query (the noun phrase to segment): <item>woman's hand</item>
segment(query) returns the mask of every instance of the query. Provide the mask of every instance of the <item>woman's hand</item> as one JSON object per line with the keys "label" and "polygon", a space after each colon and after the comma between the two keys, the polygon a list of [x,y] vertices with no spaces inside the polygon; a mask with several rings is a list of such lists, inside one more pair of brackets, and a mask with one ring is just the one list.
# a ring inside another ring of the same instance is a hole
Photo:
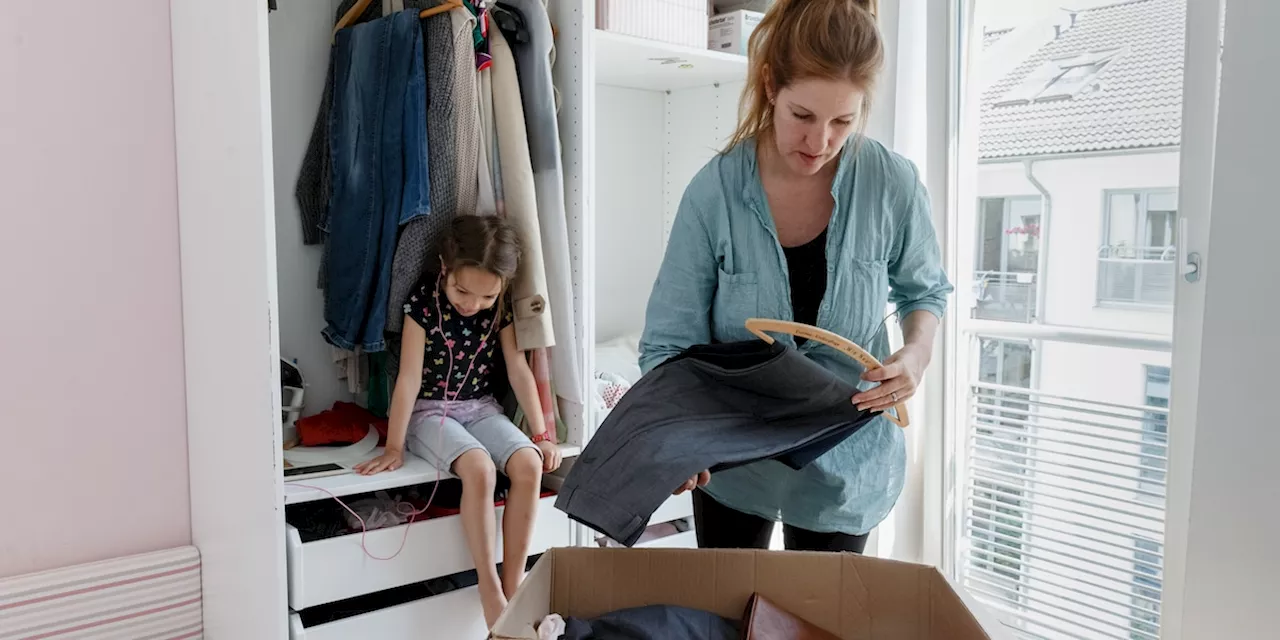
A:
{"label": "woman's hand", "polygon": [[923,345],[909,344],[885,360],[881,368],[865,372],[862,376],[862,380],[879,383],[877,387],[855,394],[852,398],[853,403],[859,410],[884,411],[912,397],[915,393],[929,360],[929,354]]}
{"label": "woman's hand", "polygon": [[397,450],[389,449],[378,457],[355,466],[353,470],[362,475],[373,475],[386,471],[393,471],[403,467],[403,453]]}
{"label": "woman's hand", "polygon": [[686,492],[705,485],[709,483],[710,479],[710,472],[705,470],[694,476],[693,476],[673,492],[672,495],[680,495]]}
{"label": "woman's hand", "polygon": [[536,444],[542,454],[544,473],[549,473],[558,469],[562,463],[562,455],[558,446],[550,441],[544,440]]}

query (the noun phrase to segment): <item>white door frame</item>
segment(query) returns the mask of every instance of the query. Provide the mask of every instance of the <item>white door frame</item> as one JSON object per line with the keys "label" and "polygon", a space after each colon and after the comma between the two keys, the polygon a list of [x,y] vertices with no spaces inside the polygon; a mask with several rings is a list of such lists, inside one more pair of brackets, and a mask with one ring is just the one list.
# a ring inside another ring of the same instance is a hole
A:
{"label": "white door frame", "polygon": [[202,554],[203,617],[205,637],[282,640],[288,636],[281,463],[279,369],[267,5],[263,0],[170,0],[181,262],[192,539]]}
{"label": "white door frame", "polygon": [[[1165,557],[1161,630],[1163,638],[1177,640],[1181,638],[1187,552],[1195,436],[1197,425],[1200,361],[1206,299],[1204,281],[1189,283],[1179,275],[1176,280],[1171,376],[1166,521]],[[1179,204],[1178,261],[1181,266],[1190,251],[1207,257],[1212,199],[1218,104],[1223,0],[1187,3]]]}

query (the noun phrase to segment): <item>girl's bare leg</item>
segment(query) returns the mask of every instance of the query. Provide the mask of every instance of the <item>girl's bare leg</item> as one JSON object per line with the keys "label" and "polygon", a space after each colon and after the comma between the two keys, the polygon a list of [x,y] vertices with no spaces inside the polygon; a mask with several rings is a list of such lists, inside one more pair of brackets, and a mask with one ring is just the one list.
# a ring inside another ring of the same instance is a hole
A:
{"label": "girl's bare leg", "polygon": [[502,583],[504,595],[509,599],[513,596],[523,580],[532,531],[534,525],[541,486],[543,461],[538,451],[532,448],[522,448],[509,458],[505,471],[512,484],[507,494],[503,520],[503,537],[504,541]]}
{"label": "girl's bare leg", "polygon": [[496,469],[487,451],[480,449],[474,449],[461,455],[454,464],[454,473],[461,479],[463,487],[460,511],[466,539],[475,564],[478,577],[478,588],[487,625],[492,626],[505,608],[507,602],[496,568],[494,546],[496,535],[495,507],[493,499],[496,481]]}

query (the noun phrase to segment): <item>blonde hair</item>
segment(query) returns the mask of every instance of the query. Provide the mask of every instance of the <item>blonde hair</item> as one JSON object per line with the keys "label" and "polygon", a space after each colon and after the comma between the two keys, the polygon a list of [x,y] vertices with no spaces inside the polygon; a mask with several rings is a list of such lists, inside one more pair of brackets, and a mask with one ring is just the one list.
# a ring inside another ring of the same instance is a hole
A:
{"label": "blonde hair", "polygon": [[774,112],[768,89],[778,91],[796,81],[811,78],[848,80],[863,90],[864,94],[859,115],[859,131],[865,124],[875,82],[883,64],[884,49],[876,19],[879,0],[777,0],[751,35],[748,43],[749,69],[748,81],[741,98],[739,123],[726,149],[731,149],[745,141],[772,132]]}

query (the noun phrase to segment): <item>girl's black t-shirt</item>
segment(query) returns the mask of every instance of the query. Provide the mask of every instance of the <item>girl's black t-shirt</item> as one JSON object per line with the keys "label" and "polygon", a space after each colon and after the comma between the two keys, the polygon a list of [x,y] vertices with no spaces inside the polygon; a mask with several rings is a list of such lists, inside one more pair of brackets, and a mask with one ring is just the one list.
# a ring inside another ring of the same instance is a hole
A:
{"label": "girl's black t-shirt", "polygon": [[511,308],[505,295],[500,298],[503,307],[501,320],[494,326],[498,313],[498,305],[466,317],[457,312],[433,276],[423,281],[404,306],[404,313],[426,331],[422,387],[418,398],[430,400],[446,400],[446,387],[449,400],[470,400],[495,395],[494,374],[503,369],[499,332],[513,321]]}

